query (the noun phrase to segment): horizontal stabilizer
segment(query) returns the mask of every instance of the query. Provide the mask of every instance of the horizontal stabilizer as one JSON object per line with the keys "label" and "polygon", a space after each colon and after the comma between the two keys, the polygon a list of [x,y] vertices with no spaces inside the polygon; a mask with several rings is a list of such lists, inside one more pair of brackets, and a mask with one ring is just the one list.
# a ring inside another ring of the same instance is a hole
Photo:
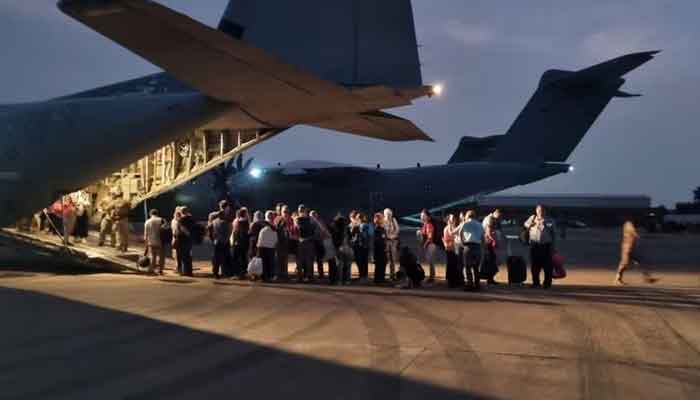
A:
{"label": "horizontal stabilizer", "polygon": [[[63,12],[167,71],[175,77],[211,97],[222,101],[233,102],[244,108],[249,107],[264,108],[273,102],[276,109],[298,109],[302,105],[319,111],[340,112],[360,112],[365,110],[360,101],[347,90],[339,85],[324,80],[295,66],[283,62],[262,50],[215,29],[211,28],[188,17],[149,0],[61,0],[58,5]],[[276,125],[275,110],[270,110],[270,115],[256,116]]]}
{"label": "horizontal stabilizer", "polygon": [[544,84],[552,84],[561,87],[577,88],[584,87],[595,87],[608,82],[612,82],[620,80],[623,76],[654,58],[660,51],[649,51],[625,55],[581,70],[575,72],[561,71],[548,71],[543,78]]}
{"label": "horizontal stabilizer", "polygon": [[414,140],[433,141],[432,139],[412,122],[408,120],[383,112],[374,112],[353,115],[349,115],[347,118],[331,120],[318,123],[310,124],[313,126],[325,129],[335,130],[351,134],[372,138],[390,141],[410,141]]}
{"label": "horizontal stabilizer", "polygon": [[640,97],[643,95],[639,94],[633,94],[625,92],[621,90],[618,90],[615,94],[614,98],[615,97],[620,98],[629,98]]}

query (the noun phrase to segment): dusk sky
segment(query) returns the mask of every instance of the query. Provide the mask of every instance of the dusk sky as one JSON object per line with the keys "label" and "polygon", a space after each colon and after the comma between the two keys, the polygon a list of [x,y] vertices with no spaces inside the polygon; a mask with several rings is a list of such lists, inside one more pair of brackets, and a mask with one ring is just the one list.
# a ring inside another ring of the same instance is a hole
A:
{"label": "dusk sky", "polygon": [[[443,82],[447,90],[441,99],[420,100],[413,106],[391,111],[413,120],[437,141],[433,143],[396,144],[303,127],[295,128],[251,151],[246,157],[254,156],[263,165],[302,159],[317,159],[357,164],[393,167],[445,163],[463,135],[480,136],[505,132],[535,90],[541,74],[548,68],[577,69],[630,52],[663,49],[658,57],[627,76],[625,91],[644,94],[642,98],[614,99],[570,159],[577,171],[512,191],[519,193],[575,193],[650,194],[654,203],[672,206],[675,202],[691,200],[693,188],[700,185],[700,133],[698,129],[700,89],[700,29],[697,25],[700,2],[672,0],[637,0],[573,1],[565,0],[507,1],[413,0],[425,83]],[[156,72],[157,68],[61,13],[55,6],[56,0],[1,0],[0,5],[0,45],[3,50],[0,78],[0,103],[26,102],[47,99]],[[207,24],[216,26],[228,0],[163,0],[159,1]]]}

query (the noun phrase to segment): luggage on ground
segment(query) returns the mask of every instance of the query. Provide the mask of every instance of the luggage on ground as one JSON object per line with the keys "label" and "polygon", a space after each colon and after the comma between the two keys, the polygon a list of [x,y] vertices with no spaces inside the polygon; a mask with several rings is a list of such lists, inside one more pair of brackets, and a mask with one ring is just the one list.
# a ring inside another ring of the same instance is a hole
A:
{"label": "luggage on ground", "polygon": [[567,274],[566,270],[564,267],[564,259],[559,253],[555,253],[552,258],[552,264],[553,268],[552,277],[554,279],[562,279],[566,278]]}
{"label": "luggage on ground", "polygon": [[508,280],[508,284],[522,284],[527,278],[526,267],[526,263],[523,257],[519,256],[509,256],[507,260]]}
{"label": "luggage on ground", "polygon": [[258,277],[262,276],[263,270],[263,263],[262,258],[258,257],[253,257],[249,263],[247,273],[252,277]]}
{"label": "luggage on ground", "polygon": [[138,257],[137,262],[137,266],[140,268],[148,268],[150,265],[150,259],[148,256],[148,246],[146,246],[144,253]]}

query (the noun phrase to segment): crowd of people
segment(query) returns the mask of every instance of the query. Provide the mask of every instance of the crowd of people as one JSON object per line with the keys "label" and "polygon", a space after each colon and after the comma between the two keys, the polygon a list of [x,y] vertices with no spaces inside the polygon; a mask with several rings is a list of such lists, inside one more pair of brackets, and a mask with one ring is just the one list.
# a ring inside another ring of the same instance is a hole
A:
{"label": "crowd of people", "polygon": [[[221,201],[218,209],[209,215],[206,230],[196,223],[187,207],[177,207],[170,224],[161,218],[157,210],[152,210],[145,224],[144,237],[151,272],[163,274],[165,247],[172,245],[177,263],[177,272],[184,276],[193,276],[192,249],[194,244],[201,242],[201,236],[208,236],[212,246],[212,272],[215,279],[260,279],[265,282],[287,282],[293,279],[305,283],[327,280],[331,285],[366,284],[392,284],[406,288],[434,284],[436,277],[436,260],[441,251],[446,259],[446,278],[449,288],[478,291],[483,280],[489,285],[497,285],[495,278],[501,266],[509,261],[505,255],[506,239],[501,227],[501,210],[495,210],[479,222],[473,209],[460,214],[436,218],[427,209],[421,212],[421,228],[416,232],[419,245],[417,251],[401,244],[399,224],[390,208],[371,216],[354,210],[347,215],[337,215],[333,220],[324,220],[318,213],[302,205],[293,210],[288,205],[280,204],[273,210],[251,212],[245,207],[235,210],[228,201]],[[535,212],[525,223],[523,228],[530,248],[532,286],[551,288],[556,235],[554,222],[545,215],[544,207],[538,206]],[[288,267],[291,256],[296,260],[296,271],[290,276]],[[370,262],[374,264],[373,276],[370,276]],[[357,278],[352,280],[354,266]]]}
{"label": "crowd of people", "polygon": [[[488,285],[498,285],[495,279],[500,267],[506,265],[509,283],[521,284],[527,279],[524,257],[513,256],[502,229],[502,212],[496,208],[479,222],[473,210],[435,217],[426,209],[421,212],[421,227],[416,232],[418,244],[416,249],[401,244],[399,224],[390,208],[371,216],[356,210],[328,221],[302,205],[293,210],[285,204],[278,204],[274,210],[250,212],[245,206],[236,210],[226,201],[221,201],[217,210],[209,214],[206,227],[196,222],[187,206],[177,207],[169,223],[152,209],[144,226],[145,258],[151,273],[163,274],[166,256],[172,248],[179,275],[193,276],[192,249],[207,236],[212,244],[212,272],[215,279],[230,278],[237,279],[258,278],[266,282],[286,282],[292,279],[305,283],[325,280],[334,285],[349,285],[352,281],[354,265],[357,275],[356,283],[394,284],[406,288],[434,284],[436,277],[436,261],[441,253],[446,261],[445,278],[450,289],[479,290],[483,280]],[[532,287],[550,288],[557,273],[557,223],[546,215],[544,206],[539,205],[522,226],[519,241],[529,247],[530,274]],[[62,236],[67,243],[85,241],[88,237],[90,198],[86,193],[79,192],[62,198],[36,215],[34,222],[38,229]],[[100,216],[98,246],[108,244],[122,252],[127,252],[129,237],[128,213],[132,205],[116,190],[96,210]],[[624,223],[619,267],[614,283],[624,285],[624,272],[632,265],[640,265],[639,235],[633,222],[629,220]],[[290,277],[288,267],[291,256],[296,262],[296,273]],[[655,281],[647,270],[642,271],[648,283]],[[372,278],[369,267],[372,262],[374,266]],[[427,277],[423,265],[427,266]]]}

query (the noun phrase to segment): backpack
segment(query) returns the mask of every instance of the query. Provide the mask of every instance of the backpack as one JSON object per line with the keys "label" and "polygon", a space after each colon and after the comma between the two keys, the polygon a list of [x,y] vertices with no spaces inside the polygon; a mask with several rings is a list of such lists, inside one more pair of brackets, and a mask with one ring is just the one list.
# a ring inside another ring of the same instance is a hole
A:
{"label": "backpack", "polygon": [[528,228],[523,225],[520,232],[519,237],[520,242],[524,245],[529,245],[530,243],[530,228]]}
{"label": "backpack", "polygon": [[367,247],[367,239],[365,234],[363,233],[360,225],[354,225],[350,230],[350,244],[354,247]]}
{"label": "backpack", "polygon": [[249,232],[250,226],[249,222],[246,218],[245,220],[239,220],[237,225],[237,229],[238,228],[234,234],[234,245],[246,245],[249,239]]}
{"label": "backpack", "polygon": [[444,243],[442,239],[443,234],[446,224],[442,220],[434,219],[432,223],[433,223],[434,232],[433,235],[433,242],[440,250],[445,250]]}
{"label": "backpack", "polygon": [[161,225],[160,230],[160,235],[161,243],[162,245],[166,245],[171,243],[173,238],[173,233],[170,224],[165,222]]}
{"label": "backpack", "polygon": [[300,239],[313,239],[315,235],[315,231],[313,223],[309,217],[299,217],[297,222],[299,229],[299,233]]}
{"label": "backpack", "polygon": [[286,228],[286,224],[284,220],[280,220],[276,225],[276,229],[278,237],[278,245],[286,246],[288,242],[288,233]]}
{"label": "backpack", "polygon": [[203,242],[206,235],[206,231],[207,231],[206,227],[200,223],[197,223],[193,222],[192,225],[191,234],[191,238],[194,244],[197,245],[201,245]]}

